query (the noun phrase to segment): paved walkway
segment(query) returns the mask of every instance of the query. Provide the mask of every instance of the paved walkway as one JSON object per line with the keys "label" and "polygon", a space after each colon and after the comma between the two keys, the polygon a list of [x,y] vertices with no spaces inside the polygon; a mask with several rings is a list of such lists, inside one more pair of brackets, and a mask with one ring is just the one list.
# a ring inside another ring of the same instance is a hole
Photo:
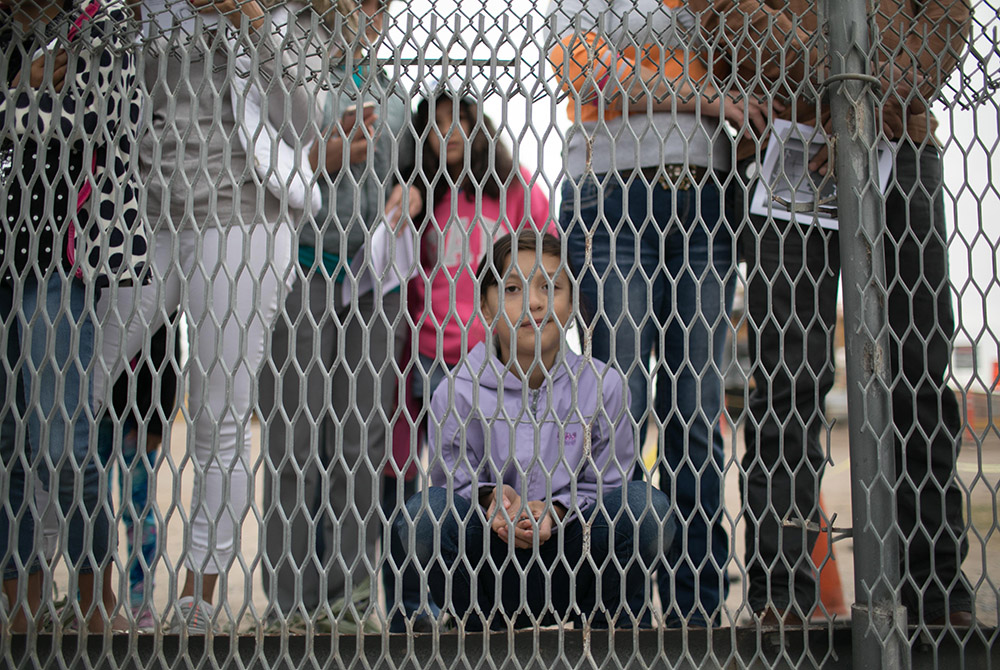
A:
{"label": "paved walkway", "polygon": [[[970,550],[964,568],[974,588],[978,585],[977,614],[984,623],[996,626],[998,621],[997,593],[1000,588],[1000,524],[996,516],[997,493],[1000,488],[1000,434],[996,430],[986,433],[985,438],[978,442],[966,433],[958,465],[958,475],[966,496],[972,528],[969,534]],[[850,459],[846,420],[836,423],[829,435],[829,463],[824,476],[822,494],[828,516],[836,515],[835,526],[850,527],[852,522]],[[848,538],[835,543],[835,557],[848,605],[854,601],[853,542]],[[738,465],[744,449],[741,433],[727,478],[726,499],[729,510],[737,510],[740,504],[738,481]],[[742,580],[734,583],[727,605],[731,612],[738,612],[738,619],[745,619],[745,612],[739,611],[744,596]],[[743,530],[741,525],[736,532],[736,557],[742,558],[744,550]],[[741,559],[731,572],[738,572],[743,568]]]}
{"label": "paved walkway", "polygon": [[[977,608],[981,620],[992,625],[997,625],[997,591],[1000,586],[1000,528],[995,515],[997,490],[1000,486],[1000,436],[994,431],[985,436],[978,450],[975,441],[966,436],[958,469],[971,511],[970,553],[965,567],[969,577],[978,587]],[[190,497],[191,467],[185,456],[186,432],[183,417],[173,424],[170,458],[162,461],[157,476],[157,501],[165,522],[163,558],[157,569],[155,599],[159,612],[166,611],[170,594],[183,577],[181,566],[184,529]],[[243,629],[264,613],[266,603],[260,580],[260,565],[257,556],[260,518],[262,514],[261,477],[263,466],[259,449],[259,427],[255,425],[251,464],[256,474],[255,504],[243,525],[241,558],[223,581],[226,606],[233,620],[240,621]],[[837,526],[849,526],[851,518],[849,455],[845,421],[840,421],[829,433],[830,464],[825,475],[823,494],[828,513],[837,515]],[[742,580],[743,532],[741,524],[733,534],[736,551],[728,572],[735,578],[727,605],[727,624],[747,621],[749,613],[744,604],[744,586]],[[737,474],[743,450],[741,430],[735,436],[727,430],[727,442],[730,446],[727,464],[726,501],[731,516],[735,517],[740,505]],[[849,539],[836,544],[836,561],[844,587],[846,603],[853,602],[852,544]],[[55,577],[61,585],[66,584],[64,570],[59,568]],[[176,484],[181,497],[172,499]],[[120,532],[123,553],[125,532]]]}

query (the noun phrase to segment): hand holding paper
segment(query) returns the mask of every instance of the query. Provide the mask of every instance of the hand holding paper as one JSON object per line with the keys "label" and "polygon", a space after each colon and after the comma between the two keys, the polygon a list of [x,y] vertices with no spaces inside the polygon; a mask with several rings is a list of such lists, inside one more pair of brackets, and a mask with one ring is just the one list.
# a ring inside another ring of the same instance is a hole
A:
{"label": "hand holding paper", "polygon": [[[395,234],[389,223],[385,221],[376,225],[371,234],[369,242],[358,250],[351,262],[350,273],[355,277],[357,289],[356,296],[380,289],[383,295],[395,289],[415,275],[417,270],[416,235],[412,227],[406,225],[400,226],[400,232]],[[350,303],[355,293],[349,278],[342,283],[342,299],[345,304]]]}
{"label": "hand holding paper", "polygon": [[[45,82],[46,59],[52,58],[52,70],[51,83],[55,91],[59,92],[62,90],[68,65],[68,55],[64,49],[55,50],[59,40],[53,40],[44,48],[33,54],[30,66],[26,68],[29,78],[28,85],[35,89],[40,89]],[[14,77],[11,84],[11,88],[17,88],[20,84],[22,73],[18,72]],[[51,56],[54,50],[55,56]]]}
{"label": "hand holding paper", "polygon": [[[419,214],[423,206],[423,201],[420,191],[414,186],[409,187],[407,192],[407,200],[404,204],[404,187],[398,183],[391,192],[386,205],[386,222],[398,235],[402,235],[405,227],[405,222],[414,220]],[[401,217],[405,203],[408,217]]]}
{"label": "hand holding paper", "polygon": [[[339,132],[346,137],[355,131],[355,126],[358,121],[358,110],[357,105],[352,105],[344,109],[339,124]],[[362,112],[361,119],[363,123],[371,128],[377,119],[374,102],[367,102],[362,105]],[[360,132],[359,128],[356,132]]]}
{"label": "hand holding paper", "polygon": [[[767,148],[750,204],[750,214],[778,219],[813,224],[832,229],[839,229],[836,182],[831,175],[816,170],[813,166],[826,164],[824,152],[828,142],[823,128],[776,119],[773,123],[773,132]],[[892,169],[892,149],[884,142],[879,145],[878,186],[884,194]]]}

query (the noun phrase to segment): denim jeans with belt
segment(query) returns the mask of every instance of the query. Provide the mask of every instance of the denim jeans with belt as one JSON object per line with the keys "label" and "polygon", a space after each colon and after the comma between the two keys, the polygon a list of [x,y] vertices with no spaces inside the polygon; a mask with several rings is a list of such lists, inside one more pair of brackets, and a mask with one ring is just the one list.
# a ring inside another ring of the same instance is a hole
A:
{"label": "denim jeans with belt", "polygon": [[57,504],[68,525],[63,549],[70,562],[70,570],[81,574],[98,571],[109,552],[111,507],[107,496],[102,497],[101,470],[96,449],[90,449],[91,383],[87,374],[93,357],[95,337],[94,325],[86,305],[87,288],[79,281],[55,273],[41,281],[30,271],[15,283],[0,281],[0,317],[3,323],[0,345],[7,359],[0,369],[4,401],[0,413],[0,466],[3,480],[8,481],[6,504],[0,512],[0,555],[4,580],[17,579],[40,569],[40,551],[35,548],[35,527],[45,510],[32,511],[29,484],[35,475],[50,492],[51,504]]}
{"label": "denim jeans with belt", "polygon": [[[819,521],[818,494],[827,453],[820,436],[826,431],[825,400],[834,383],[834,341],[840,261],[838,233],[803,224],[755,219],[742,238],[749,270],[747,305],[750,321],[750,347],[755,387],[749,398],[743,488],[747,513],[746,534],[749,603],[754,612],[769,607],[782,611],[792,608],[807,617],[818,601],[816,574],[809,555],[817,535],[783,522],[787,519]],[[962,514],[962,494],[955,480],[955,465],[960,445],[961,419],[955,395],[945,384],[955,326],[952,310],[940,154],[932,145],[917,151],[905,141],[900,143],[885,207],[885,255],[895,451],[899,481],[896,498],[901,545],[902,597],[912,617],[930,621],[951,611],[971,611],[971,589],[960,567],[967,551]]]}
{"label": "denim jeans with belt", "polygon": [[[567,237],[567,252],[580,277],[581,299],[593,315],[593,357],[616,365],[628,379],[631,411],[642,444],[648,417],[650,390],[655,383],[655,419],[661,427],[659,468],[660,484],[676,506],[683,556],[676,550],[659,569],[659,590],[668,624],[706,625],[716,619],[729,586],[724,570],[730,554],[722,507],[723,442],[719,425],[723,396],[722,380],[723,358],[735,281],[734,239],[723,214],[723,196],[710,176],[703,186],[675,187],[654,180],[649,186],[640,173],[629,175],[602,175],[581,180],[578,197],[574,181],[564,181],[560,225]],[[651,353],[657,353],[650,369]]]}
{"label": "denim jeans with belt", "polygon": [[[450,611],[469,631],[486,627],[505,630],[509,618],[517,628],[581,619],[598,628],[631,626],[635,618],[649,624],[648,580],[661,546],[671,547],[676,529],[667,495],[643,482],[632,481],[607,493],[567,522],[537,549],[516,549],[490,530],[485,509],[463,497],[450,494],[446,488],[431,487],[407,501],[407,515],[396,517],[393,550],[395,563],[401,569],[415,565],[426,576],[430,594],[441,610]],[[590,548],[584,556],[584,523],[590,524]]]}

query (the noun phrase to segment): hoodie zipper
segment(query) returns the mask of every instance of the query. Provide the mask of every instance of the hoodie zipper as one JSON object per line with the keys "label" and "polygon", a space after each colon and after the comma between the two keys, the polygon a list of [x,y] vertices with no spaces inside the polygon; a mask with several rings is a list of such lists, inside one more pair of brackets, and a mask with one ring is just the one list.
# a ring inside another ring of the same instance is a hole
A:
{"label": "hoodie zipper", "polygon": [[532,392],[531,407],[531,411],[534,418],[537,419],[537,406],[540,393],[540,389],[533,389]]}
{"label": "hoodie zipper", "polygon": [[[531,389],[531,412],[534,420],[532,423],[532,431],[534,435],[533,443],[537,451],[540,434],[540,426],[538,422],[537,407],[541,389]],[[533,489],[535,482],[535,472],[538,468],[532,468],[527,477],[527,484],[529,489]]]}

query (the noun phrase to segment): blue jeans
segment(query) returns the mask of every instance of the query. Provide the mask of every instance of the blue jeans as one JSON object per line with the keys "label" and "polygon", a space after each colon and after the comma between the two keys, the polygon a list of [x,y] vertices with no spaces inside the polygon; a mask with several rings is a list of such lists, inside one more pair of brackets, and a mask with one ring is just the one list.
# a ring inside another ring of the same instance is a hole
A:
{"label": "blue jeans", "polygon": [[[580,274],[581,299],[593,313],[593,357],[615,363],[628,380],[631,410],[642,445],[648,416],[650,389],[655,382],[655,417],[661,428],[660,483],[677,507],[685,555],[667,555],[657,581],[669,624],[707,625],[716,618],[728,588],[725,567],[730,551],[722,510],[722,475],[724,448],[719,422],[722,408],[723,358],[736,275],[734,238],[723,215],[723,195],[712,182],[699,189],[675,190],[655,183],[647,187],[638,174],[627,190],[615,175],[583,179],[577,198],[573,183],[564,181],[560,223],[567,236],[568,257]],[[657,354],[651,370],[648,362],[653,351]]]}
{"label": "blue jeans", "polygon": [[[464,623],[467,631],[484,627],[505,629],[509,618],[517,628],[583,619],[598,627],[632,624],[633,619],[648,623],[649,580],[661,546],[670,547],[675,531],[668,496],[645,483],[634,481],[606,493],[597,504],[589,506],[535,550],[514,548],[490,530],[485,509],[465,498],[451,495],[446,488],[432,487],[411,497],[406,506],[407,516],[400,515],[395,521],[394,561],[401,570],[413,565],[427,580],[423,591],[429,591],[435,603]],[[590,547],[584,557],[584,521],[592,521]],[[629,610],[622,611],[622,594]]]}
{"label": "blue jeans", "polygon": [[[437,620],[440,610],[432,601],[426,610],[421,611],[422,601],[419,575],[411,564],[408,569],[399,569],[399,586],[397,590],[397,576],[392,564],[386,560],[381,571],[382,580],[384,589],[389,632],[394,633],[406,633],[406,620],[415,617],[426,617]],[[383,489],[381,501],[383,514],[393,525],[396,518],[403,517],[403,508],[408,500],[416,494],[417,479],[403,481],[400,491],[400,482],[396,477],[385,476],[383,480]],[[393,555],[397,554],[397,540],[394,531],[390,537]]]}
{"label": "blue jeans", "polygon": [[87,373],[94,351],[94,325],[86,309],[86,287],[80,282],[54,274],[42,283],[33,274],[13,283],[0,281],[0,317],[3,323],[0,347],[7,359],[0,369],[4,401],[0,414],[0,480],[7,482],[6,504],[0,512],[0,558],[4,580],[16,579],[40,569],[39,553],[35,551],[35,524],[44,510],[33,510],[33,494],[28,485],[36,471],[68,525],[63,548],[70,561],[69,569],[81,574],[98,571],[109,554],[112,511],[107,496],[101,497],[102,474],[96,452],[90,449],[91,386]]}
{"label": "blue jeans", "polygon": [[[818,499],[826,458],[825,401],[835,378],[834,337],[837,321],[837,294],[841,265],[838,233],[819,228],[754,217],[743,234],[750,274],[746,295],[755,386],[749,398],[742,489],[745,501],[748,601],[753,611],[792,609],[807,617],[820,599],[815,569],[810,556],[818,534],[783,525],[787,517],[820,522]],[[962,413],[955,395],[946,382],[955,327],[949,272],[942,158],[933,144],[918,150],[902,141],[896,151],[893,182],[886,195],[884,233],[891,389],[896,467],[902,479],[896,486],[896,515],[903,543],[900,549],[901,595],[912,619],[929,621],[955,611],[973,611],[973,589],[961,568],[968,551],[962,489],[956,480],[955,465],[961,445]]]}
{"label": "blue jeans", "polygon": [[[397,570],[387,561],[381,570],[386,603],[387,616],[391,633],[406,633],[406,620],[425,618],[437,620],[441,610],[432,602],[422,611],[421,593],[419,575],[412,566],[404,570],[399,570],[399,587],[397,596]],[[411,391],[415,399],[425,401],[427,407],[438,385],[448,376],[450,369],[447,364],[419,353],[411,377]],[[417,493],[417,479],[404,481],[400,492],[398,479],[387,476],[383,479],[382,510],[390,524],[394,523],[394,514],[400,514],[407,501]],[[425,424],[418,424],[416,440],[423,441],[425,433]],[[398,542],[393,532],[390,539],[392,546]],[[393,555],[399,552],[397,548],[392,548]]]}
{"label": "blue jeans", "polygon": [[[155,566],[158,552],[158,526],[155,499],[152,488],[159,450],[147,451],[139,449],[139,435],[140,427],[133,416],[129,415],[121,424],[121,441],[118,477],[122,516],[127,538],[127,552],[126,568],[129,578],[129,603],[134,613],[143,608],[152,608]],[[115,426],[110,417],[106,416],[100,420],[98,441],[101,461],[109,472],[117,459],[114,456]]]}

